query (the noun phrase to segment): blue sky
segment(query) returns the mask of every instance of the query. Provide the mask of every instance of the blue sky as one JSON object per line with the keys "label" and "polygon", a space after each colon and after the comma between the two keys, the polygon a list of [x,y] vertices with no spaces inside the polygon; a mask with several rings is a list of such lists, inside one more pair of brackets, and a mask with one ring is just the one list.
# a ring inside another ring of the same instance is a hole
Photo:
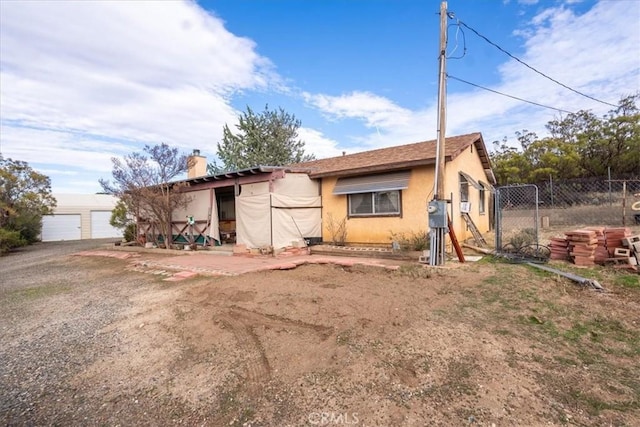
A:
{"label": "blue sky", "polygon": [[[86,2],[1,0],[0,5],[0,149],[4,157],[27,161],[33,168],[51,177],[53,193],[93,193],[101,190],[97,179],[111,177],[111,159],[141,150],[144,145],[165,142],[187,153],[196,148],[213,161],[225,122],[232,126],[247,105],[256,110],[280,106],[303,121],[300,135],[308,150],[319,158],[435,138],[440,0],[379,0],[257,0]],[[450,75],[501,92],[568,111],[588,109],[601,116],[613,107],[578,95],[532,72],[459,24],[458,19],[531,66],[575,89],[611,104],[640,90],[640,0],[579,1],[571,0],[449,0],[450,13],[447,71]],[[561,113],[507,98],[450,79],[448,83],[447,136],[481,131],[488,146],[525,128],[544,136],[544,125]]]}

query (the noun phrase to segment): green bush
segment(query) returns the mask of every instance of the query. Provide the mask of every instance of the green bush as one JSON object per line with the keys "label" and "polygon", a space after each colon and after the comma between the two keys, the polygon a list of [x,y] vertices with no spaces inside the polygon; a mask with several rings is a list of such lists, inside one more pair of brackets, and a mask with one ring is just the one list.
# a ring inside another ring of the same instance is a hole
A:
{"label": "green bush", "polygon": [[19,232],[21,238],[28,244],[40,241],[42,228],[42,215],[38,213],[23,212],[22,214],[14,217],[10,220],[7,229]]}
{"label": "green bush", "polygon": [[127,224],[124,230],[123,236],[125,241],[127,242],[131,242],[135,240],[136,238],[136,224],[134,223],[130,223],[128,224]]}
{"label": "green bush", "polygon": [[136,240],[136,224],[133,220],[125,203],[120,199],[112,211],[110,222],[112,226],[123,230],[123,237],[126,242],[131,242]]}
{"label": "green bush", "polygon": [[0,227],[0,253],[4,253],[14,248],[25,246],[27,242],[20,234],[20,232],[8,230]]}

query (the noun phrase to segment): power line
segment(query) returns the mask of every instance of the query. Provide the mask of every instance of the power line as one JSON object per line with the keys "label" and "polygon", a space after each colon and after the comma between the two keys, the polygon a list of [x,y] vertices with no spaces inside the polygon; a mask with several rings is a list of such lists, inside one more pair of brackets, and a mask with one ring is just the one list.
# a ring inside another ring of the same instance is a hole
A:
{"label": "power line", "polygon": [[[467,51],[466,40],[465,34],[459,23],[454,25],[456,26],[455,41],[456,43],[454,48],[447,58],[450,59],[461,59],[465,56]],[[463,47],[463,51],[462,55],[456,57],[452,56],[454,54],[458,47],[458,34],[462,34]]]}
{"label": "power line", "polygon": [[558,111],[570,114],[574,114],[573,112],[553,107],[545,105],[531,101],[511,95],[500,92],[465,80],[447,74],[447,77],[472,86],[491,92],[507,97],[527,103],[541,107]]}
{"label": "power line", "polygon": [[575,93],[600,103],[614,107],[618,107],[617,105],[604,101],[591,96],[572,88],[565,84],[549,76],[524,62],[484,36],[474,29],[462,21],[458,20],[458,23],[471,31],[481,38],[507,55],[538,74],[569,90]]}

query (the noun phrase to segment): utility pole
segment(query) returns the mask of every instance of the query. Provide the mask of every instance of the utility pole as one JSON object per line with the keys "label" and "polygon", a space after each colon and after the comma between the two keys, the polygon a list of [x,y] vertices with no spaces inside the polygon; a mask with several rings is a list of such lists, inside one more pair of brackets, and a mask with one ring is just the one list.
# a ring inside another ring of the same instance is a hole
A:
{"label": "utility pole", "polygon": [[438,97],[438,111],[437,118],[438,122],[437,139],[437,149],[436,170],[434,198],[437,200],[444,200],[445,156],[446,117],[446,60],[447,38],[447,1],[442,1],[440,9],[440,33],[439,56],[439,74]]}
{"label": "utility pole", "polygon": [[446,60],[447,38],[447,1],[442,1],[440,9],[440,33],[439,56],[438,114],[438,122],[436,154],[436,161],[434,193],[434,199],[428,205],[430,240],[429,264],[434,266],[445,264],[445,236],[448,232],[449,221],[446,201],[444,197],[445,163],[446,108]]}

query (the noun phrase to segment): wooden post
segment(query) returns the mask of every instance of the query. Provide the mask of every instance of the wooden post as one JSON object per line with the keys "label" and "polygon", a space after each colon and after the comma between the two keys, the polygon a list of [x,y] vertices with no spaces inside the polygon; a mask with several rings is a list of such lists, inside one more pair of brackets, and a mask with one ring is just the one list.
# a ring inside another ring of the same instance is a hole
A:
{"label": "wooden post", "polygon": [[448,215],[447,221],[448,219],[448,224],[450,239],[451,237],[452,244],[458,257],[458,259],[460,263],[464,263],[465,259],[464,254],[454,231],[452,221],[451,223],[451,219]]}
{"label": "wooden post", "polygon": [[438,101],[438,121],[437,142],[436,185],[434,196],[435,200],[444,200],[445,160],[446,118],[446,58],[447,36],[447,1],[442,1],[440,9],[440,27],[439,72]]}
{"label": "wooden post", "polygon": [[[434,188],[434,201],[441,202],[445,200],[444,191],[445,163],[446,107],[446,57],[447,35],[447,1],[442,1],[440,11],[440,33],[439,56],[439,76],[438,99],[438,125],[436,155],[435,183]],[[430,244],[430,265],[440,265],[445,263],[445,249],[444,240],[447,227],[443,224],[439,227],[433,227],[430,232],[431,233]],[[446,208],[444,214],[446,214]]]}

